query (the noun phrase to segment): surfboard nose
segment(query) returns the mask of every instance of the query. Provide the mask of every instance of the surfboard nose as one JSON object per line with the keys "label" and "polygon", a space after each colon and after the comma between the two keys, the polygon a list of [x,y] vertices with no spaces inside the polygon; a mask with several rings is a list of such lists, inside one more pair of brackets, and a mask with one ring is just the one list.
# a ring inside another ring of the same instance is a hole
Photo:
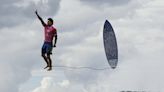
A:
{"label": "surfboard nose", "polygon": [[105,25],[110,25],[110,23],[107,19],[105,22]]}
{"label": "surfboard nose", "polygon": [[110,21],[106,20],[105,23]]}
{"label": "surfboard nose", "polygon": [[108,20],[106,20],[104,24],[104,26],[105,30],[110,31],[114,30],[113,29],[112,26]]}

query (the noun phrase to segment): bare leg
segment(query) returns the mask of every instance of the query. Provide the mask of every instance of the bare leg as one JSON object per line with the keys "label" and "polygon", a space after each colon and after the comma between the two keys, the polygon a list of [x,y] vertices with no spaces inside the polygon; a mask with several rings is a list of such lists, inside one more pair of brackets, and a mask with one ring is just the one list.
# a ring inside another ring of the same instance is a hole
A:
{"label": "bare leg", "polygon": [[44,55],[46,54],[42,54],[42,56],[47,65],[44,69],[48,68],[49,66],[49,62],[46,56]]}
{"label": "bare leg", "polygon": [[52,70],[52,61],[49,54],[47,55],[47,59],[49,62],[49,66],[48,64],[49,68],[48,71]]}

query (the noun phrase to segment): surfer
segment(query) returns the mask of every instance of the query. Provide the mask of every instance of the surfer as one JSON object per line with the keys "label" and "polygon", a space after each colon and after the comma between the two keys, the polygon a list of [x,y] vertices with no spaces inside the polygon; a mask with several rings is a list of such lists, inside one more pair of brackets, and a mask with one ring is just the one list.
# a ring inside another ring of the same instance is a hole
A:
{"label": "surfer", "polygon": [[[57,31],[55,27],[53,27],[53,19],[52,18],[48,18],[47,23],[47,25],[39,15],[36,9],[35,14],[36,14],[38,18],[41,22],[44,28],[44,37],[45,35],[44,41],[44,45],[43,43],[41,54],[47,65],[44,69],[48,68],[48,71],[52,70],[52,60],[50,56],[52,53],[53,46],[54,47],[56,47],[57,37]],[[54,36],[55,37],[54,44],[53,42]]]}

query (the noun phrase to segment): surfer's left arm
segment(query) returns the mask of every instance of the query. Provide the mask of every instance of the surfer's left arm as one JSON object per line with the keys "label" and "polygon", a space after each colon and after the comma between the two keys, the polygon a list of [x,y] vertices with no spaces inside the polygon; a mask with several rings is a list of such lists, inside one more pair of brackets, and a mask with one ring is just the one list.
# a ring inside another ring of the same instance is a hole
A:
{"label": "surfer's left arm", "polygon": [[56,31],[55,35],[54,38],[55,36],[54,45],[52,46],[56,47],[57,39],[57,31]]}

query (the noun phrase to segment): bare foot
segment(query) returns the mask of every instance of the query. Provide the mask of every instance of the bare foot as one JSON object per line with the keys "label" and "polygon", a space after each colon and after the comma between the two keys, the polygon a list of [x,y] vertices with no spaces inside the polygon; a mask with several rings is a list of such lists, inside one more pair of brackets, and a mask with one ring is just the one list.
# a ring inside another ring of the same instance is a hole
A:
{"label": "bare foot", "polygon": [[52,69],[52,67],[48,67],[50,68],[46,71],[51,71]]}
{"label": "bare foot", "polygon": [[50,66],[46,66],[44,69],[48,68]]}

